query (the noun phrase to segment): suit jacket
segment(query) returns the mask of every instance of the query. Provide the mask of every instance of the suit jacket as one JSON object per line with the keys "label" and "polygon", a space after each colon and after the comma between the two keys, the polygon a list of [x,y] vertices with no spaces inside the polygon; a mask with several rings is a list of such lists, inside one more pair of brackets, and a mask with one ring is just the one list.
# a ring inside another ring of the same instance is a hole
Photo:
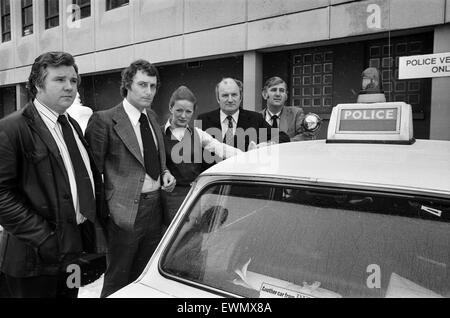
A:
{"label": "suit jacket", "polygon": [[[275,137],[271,133],[271,127],[264,119],[260,113],[243,109],[239,109],[239,116],[236,128],[241,128],[245,131],[252,127],[256,130],[256,134],[245,134],[244,140],[236,140],[236,134],[235,137],[235,146],[243,151],[247,151],[250,141],[254,141],[256,143],[265,142]],[[210,112],[199,115],[197,121],[201,121],[201,129],[209,133],[222,142],[220,115],[220,109],[217,109]],[[278,139],[280,143],[290,141],[289,137],[283,132],[279,132]],[[214,131],[210,130],[215,127]],[[215,130],[218,133],[214,133]]]}
{"label": "suit jacket", "polygon": [[[314,134],[305,131],[304,127],[302,125],[303,120],[305,116],[302,108],[293,106],[283,106],[282,111],[280,115],[279,122],[279,126],[280,130],[286,133],[290,137],[290,141],[297,141],[310,140],[314,138]],[[267,109],[265,109],[260,112],[265,120]]]}
{"label": "suit jacket", "polygon": [[[29,277],[43,275],[55,275],[62,269],[62,265],[75,261],[86,248],[82,242],[80,229],[77,225],[68,176],[57,145],[47,127],[33,104],[29,103],[25,107],[0,121],[0,223],[4,228],[0,245],[0,270],[8,275],[16,277]],[[90,211],[84,215],[95,223],[104,220],[103,192],[101,176],[95,166],[89,147],[84,139],[79,125],[69,117],[70,121],[74,127],[89,154],[94,179],[97,202],[96,211]],[[38,247],[54,233],[58,242],[58,250],[55,250],[55,257],[61,261],[57,264],[45,264],[38,255]]]}
{"label": "suit jacket", "polygon": [[[146,171],[143,157],[140,150],[137,138],[131,123],[122,103],[108,110],[96,112],[90,118],[86,131],[86,138],[92,149],[95,161],[104,178],[105,188],[105,196],[109,210],[110,216],[116,225],[125,229],[133,229],[139,204],[141,191],[144,183]],[[147,115],[156,136],[160,161],[160,169],[161,175],[166,169],[166,158],[163,137],[154,113],[150,110]]]}

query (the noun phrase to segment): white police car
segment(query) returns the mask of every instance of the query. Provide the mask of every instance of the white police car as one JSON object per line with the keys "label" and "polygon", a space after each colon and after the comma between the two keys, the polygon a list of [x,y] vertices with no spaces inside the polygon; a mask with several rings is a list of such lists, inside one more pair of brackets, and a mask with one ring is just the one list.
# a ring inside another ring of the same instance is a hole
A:
{"label": "white police car", "polygon": [[328,139],[282,144],[251,151],[218,164],[205,172],[199,177],[141,277],[135,282],[118,291],[113,297],[276,297],[291,298],[328,297],[450,297],[450,141],[413,140],[411,107],[403,103],[382,103],[377,104],[348,104],[335,107],[329,124]]}

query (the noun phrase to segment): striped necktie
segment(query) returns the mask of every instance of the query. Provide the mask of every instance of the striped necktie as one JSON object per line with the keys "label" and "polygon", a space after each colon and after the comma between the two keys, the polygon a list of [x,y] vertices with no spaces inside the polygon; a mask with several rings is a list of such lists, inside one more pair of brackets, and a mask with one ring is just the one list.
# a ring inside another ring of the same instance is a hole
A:
{"label": "striped necktie", "polygon": [[232,116],[228,115],[226,118],[228,121],[228,128],[225,135],[224,139],[224,143],[231,146],[234,146],[234,141],[233,124],[233,120]]}

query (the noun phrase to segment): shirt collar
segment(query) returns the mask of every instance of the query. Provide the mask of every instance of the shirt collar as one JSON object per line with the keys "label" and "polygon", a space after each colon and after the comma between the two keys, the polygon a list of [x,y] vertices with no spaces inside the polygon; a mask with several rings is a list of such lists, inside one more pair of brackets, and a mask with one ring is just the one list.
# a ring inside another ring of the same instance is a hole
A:
{"label": "shirt collar", "polygon": [[172,131],[171,122],[170,124],[170,119],[168,119],[164,127],[164,132],[167,133],[167,130],[169,127]]}
{"label": "shirt collar", "polygon": [[[233,119],[233,120],[236,124],[238,122],[239,114],[239,109],[232,115],[231,115]],[[220,111],[220,120],[222,124],[225,120],[226,120],[228,115],[226,115],[221,109]]]}
{"label": "shirt collar", "polygon": [[124,109],[130,120],[133,126],[137,126],[137,124],[139,121],[140,117],[142,113],[146,115],[147,116],[146,110],[145,109],[141,112],[135,107],[129,103],[127,99],[125,98],[123,101],[123,103]]}
{"label": "shirt collar", "polygon": [[[164,132],[167,133],[167,129],[170,129],[172,131],[176,129],[177,129],[177,128],[174,128],[171,124],[170,118],[169,118],[166,123],[164,127]],[[190,134],[192,134],[192,130],[190,126],[189,125],[184,129],[187,129],[188,130]],[[182,128],[178,128],[179,129],[180,129]]]}
{"label": "shirt collar", "polygon": [[[59,114],[51,109],[47,106],[42,103],[36,98],[34,100],[34,104],[37,110],[43,119],[45,118],[49,124],[50,122],[52,126],[53,129],[57,125],[57,121],[59,116]],[[66,112],[63,114],[66,115]]]}
{"label": "shirt collar", "polygon": [[282,112],[282,108],[278,113],[275,114],[271,112],[270,111],[268,108],[266,112],[268,116],[270,116],[271,119],[274,115],[278,116],[278,118],[279,118]]}

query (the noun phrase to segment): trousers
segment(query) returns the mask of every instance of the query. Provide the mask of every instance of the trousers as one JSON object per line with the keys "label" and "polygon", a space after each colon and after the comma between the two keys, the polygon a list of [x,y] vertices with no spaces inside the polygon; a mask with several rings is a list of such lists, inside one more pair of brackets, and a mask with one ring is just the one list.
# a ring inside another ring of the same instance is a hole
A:
{"label": "trousers", "polygon": [[13,277],[5,274],[5,280],[8,291],[8,297],[15,298],[77,298],[78,294],[78,288],[68,288],[67,280],[70,274],[62,272],[58,275],[52,276],[41,276],[21,278]]}
{"label": "trousers", "polygon": [[111,218],[107,224],[108,237],[106,259],[107,266],[105,274],[101,297],[106,297],[117,291],[127,285],[136,280],[143,271],[160,241],[162,237],[163,211],[162,213],[160,190],[148,193],[141,194],[139,205],[135,222],[133,229],[129,230],[118,227]]}

